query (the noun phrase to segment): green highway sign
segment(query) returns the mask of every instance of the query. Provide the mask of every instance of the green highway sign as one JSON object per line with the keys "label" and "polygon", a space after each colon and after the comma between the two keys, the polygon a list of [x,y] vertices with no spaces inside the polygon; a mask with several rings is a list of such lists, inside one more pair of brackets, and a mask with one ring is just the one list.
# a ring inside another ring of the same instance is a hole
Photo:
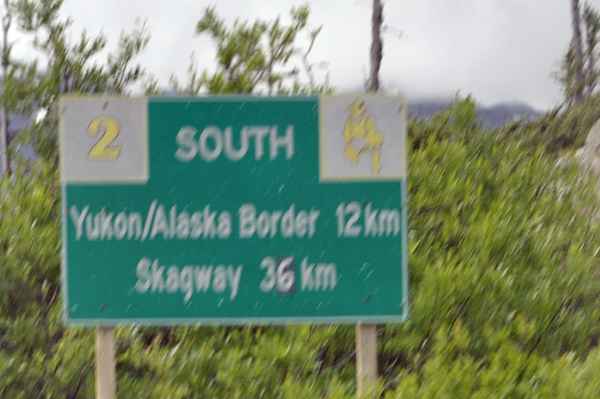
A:
{"label": "green highway sign", "polygon": [[401,322],[408,314],[406,151],[406,134],[403,98],[396,96],[357,95],[322,97],[233,97],[169,98],[67,97],[61,101],[62,272],[65,322],[70,325],[103,325],[134,324],[153,325],[208,324]]}

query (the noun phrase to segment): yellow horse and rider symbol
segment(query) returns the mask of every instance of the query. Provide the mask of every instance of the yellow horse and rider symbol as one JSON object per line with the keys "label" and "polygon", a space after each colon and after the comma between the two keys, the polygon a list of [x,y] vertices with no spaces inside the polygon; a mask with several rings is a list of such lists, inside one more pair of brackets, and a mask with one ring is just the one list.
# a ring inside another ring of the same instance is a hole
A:
{"label": "yellow horse and rider symbol", "polygon": [[383,142],[383,135],[377,131],[373,118],[366,112],[364,101],[356,100],[350,107],[350,114],[346,121],[343,133],[343,137],[345,142],[344,156],[351,161],[352,166],[356,166],[362,157],[371,156],[371,169],[373,175],[378,175],[381,169],[381,163],[380,159]]}

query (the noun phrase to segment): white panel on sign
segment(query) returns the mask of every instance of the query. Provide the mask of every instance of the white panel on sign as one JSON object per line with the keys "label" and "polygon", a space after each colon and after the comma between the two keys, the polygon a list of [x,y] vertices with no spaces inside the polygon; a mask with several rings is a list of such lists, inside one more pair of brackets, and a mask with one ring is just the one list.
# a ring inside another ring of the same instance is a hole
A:
{"label": "white panel on sign", "polygon": [[61,120],[60,133],[62,180],[66,182],[112,182],[145,183],[148,177],[147,110],[146,99],[140,98],[90,97],[83,98],[75,97],[66,97],[61,102]]}
{"label": "white panel on sign", "polygon": [[320,120],[321,149],[320,158],[320,181],[344,181],[359,180],[376,181],[401,179],[406,175],[405,134],[403,121],[404,103],[403,97],[372,95],[339,96],[325,97],[321,100]]}

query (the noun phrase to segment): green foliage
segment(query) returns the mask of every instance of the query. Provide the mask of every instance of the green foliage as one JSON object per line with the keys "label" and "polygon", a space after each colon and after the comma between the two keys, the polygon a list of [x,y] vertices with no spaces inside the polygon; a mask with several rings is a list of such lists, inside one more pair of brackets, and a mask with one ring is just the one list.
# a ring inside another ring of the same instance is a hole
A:
{"label": "green foliage", "polygon": [[588,3],[586,3],[583,12],[583,19],[585,27],[586,37],[587,63],[587,67],[585,83],[588,95],[592,95],[596,86],[599,74],[596,68],[596,48],[598,41],[598,34],[600,31],[600,13],[596,10]]}
{"label": "green foliage", "polygon": [[[516,140],[482,133],[482,129],[459,121],[471,121],[472,110],[463,118],[450,118],[457,109],[471,109],[468,102],[463,106],[457,104],[442,115],[411,125],[410,176],[410,234],[411,316],[403,326],[380,326],[379,355],[382,378],[379,390],[385,397],[540,397],[596,397],[599,387],[592,371],[598,364],[600,282],[597,277],[598,226],[591,223],[595,200],[593,185],[576,167],[556,168],[553,158],[541,150],[531,151]],[[118,391],[130,397],[162,398],[219,397],[304,397],[341,398],[354,397],[354,328],[350,326],[299,326],[291,327],[256,327],[128,328],[117,330]],[[2,325],[0,336],[0,391],[6,397],[29,397],[33,391],[47,396],[90,397],[93,391],[93,332],[61,328],[55,290],[58,286],[58,196],[55,171],[43,163],[28,175],[3,180],[0,234],[4,251],[0,256],[6,274],[0,302]]]}
{"label": "green foliage", "polygon": [[418,150],[425,146],[431,142],[437,142],[447,140],[451,142],[458,141],[469,141],[471,137],[474,137],[481,134],[481,125],[478,121],[478,116],[475,110],[477,103],[470,95],[463,98],[458,91],[453,102],[445,111],[437,113],[430,119],[418,119],[414,118],[409,121],[408,132],[412,148]]}
{"label": "green foliage", "polygon": [[[552,398],[559,387],[554,377],[564,372],[576,397],[596,397],[598,385],[591,381],[585,388],[575,384],[581,362],[596,351],[599,330],[596,325],[598,314],[597,244],[598,226],[591,224],[595,198],[592,182],[573,166],[563,169],[555,167],[553,158],[542,151],[525,148],[516,140],[498,135],[456,133],[446,115],[438,115],[430,121],[411,124],[412,148],[410,155],[410,226],[411,318],[401,328],[387,327],[381,339],[385,370],[398,370],[396,377],[390,372],[388,397],[545,397]],[[577,396],[587,390],[595,395]]]}
{"label": "green foliage", "polygon": [[582,69],[584,66],[584,61],[576,59],[574,45],[571,43],[563,58],[559,62],[559,70],[552,73],[556,81],[561,85],[564,98],[568,107],[576,103],[575,99],[578,92],[582,91],[585,86],[585,80],[578,81],[577,78],[578,69]]}
{"label": "green foliage", "polygon": [[124,93],[128,85],[141,79],[144,68],[132,65],[134,58],[147,45],[148,37],[143,27],[129,35],[123,33],[116,53],[109,55],[105,65],[96,59],[108,43],[103,36],[90,37],[85,32],[77,43],[71,44],[69,38],[70,21],[61,21],[58,16],[62,0],[20,0],[14,3],[13,16],[23,30],[35,33],[35,47],[47,58],[47,65],[41,69],[36,61],[32,63],[10,59],[11,64],[4,79],[5,91],[3,101],[8,111],[30,115],[39,109],[47,111],[47,117],[27,128],[21,135],[18,143],[29,143],[41,158],[34,164],[23,160],[13,176],[0,179],[0,262],[3,278],[0,282],[0,396],[14,398],[47,397],[92,397],[94,392],[93,377],[93,335],[91,331],[73,329],[65,330],[61,320],[60,287],[60,206],[58,176],[57,132],[58,128],[57,103],[61,95],[69,93]]}
{"label": "green foliage", "polygon": [[[496,132],[487,132],[477,122],[474,99],[457,96],[454,105],[430,119],[409,122],[409,247],[411,314],[406,324],[378,326],[380,382],[366,397],[465,398],[594,398],[600,396],[600,384],[595,376],[600,363],[600,286],[598,263],[600,232],[595,220],[597,201],[593,182],[574,165],[557,168],[555,158],[578,145],[593,122],[600,117],[598,98],[593,97],[565,111],[556,110],[531,123],[513,122]],[[29,139],[42,158],[0,182],[0,346],[0,397],[88,398],[94,395],[94,341],[93,330],[62,327],[60,309],[60,209],[56,146],[56,102],[61,94],[80,91],[126,93],[128,85],[141,79],[143,68],[130,64],[148,42],[143,28],[121,38],[120,49],[104,63],[97,60],[106,43],[105,38],[85,36],[73,45],[67,40],[68,22],[58,21],[59,0],[19,2],[23,27],[39,33],[38,46],[50,59],[42,73],[36,64],[24,64],[14,68],[9,86],[11,106],[25,110],[47,108],[49,116],[29,129]],[[349,398],[355,396],[354,326],[299,326],[283,327],[251,327],[117,328],[117,372],[119,396],[137,398]],[[209,79],[198,75],[190,84],[199,90],[258,90],[259,86],[282,92],[297,90],[285,82],[297,35],[305,30],[308,9],[301,8],[292,15],[293,24],[286,28],[279,23],[238,23],[229,30],[209,8],[198,29],[222,37],[219,72]],[[276,69],[260,72],[277,53]],[[231,48],[241,53],[252,48],[243,58],[230,57]],[[153,80],[146,86],[151,92],[157,89]]]}
{"label": "green foliage", "polygon": [[505,140],[515,140],[520,141],[524,148],[532,151],[542,146],[546,152],[556,155],[571,152],[583,145],[590,129],[600,117],[600,95],[594,95],[569,108],[558,107],[535,120],[525,122],[521,120],[508,123],[496,133]]}
{"label": "green foliage", "polygon": [[[260,398],[319,397],[349,397],[353,390],[353,383],[341,382],[335,373],[327,373],[320,362],[314,360],[319,356],[318,348],[331,339],[336,327],[322,327],[298,326],[294,327],[269,327],[225,328],[198,327],[163,330],[164,334],[156,334],[157,330],[141,329],[127,329],[120,332],[120,341],[127,349],[118,359],[119,367],[130,371],[121,376],[119,389],[126,392],[136,392],[136,397],[175,398],[202,397]],[[146,341],[151,336],[152,342]]]}
{"label": "green foliage", "polygon": [[[559,62],[559,69],[553,74],[558,83],[562,85],[565,103],[569,108],[585,98],[593,95],[596,87],[599,74],[596,63],[597,54],[598,36],[600,29],[600,13],[592,7],[590,3],[586,3],[582,12],[579,8],[578,0],[571,0],[572,6],[573,19],[574,35],[564,56]],[[581,36],[582,30],[585,36],[582,40]]]}
{"label": "green foliage", "polygon": [[[553,157],[540,149],[532,151],[515,140],[484,134],[481,127],[459,128],[448,114],[463,107],[456,105],[442,115],[412,125],[411,137],[420,139],[418,146],[411,140],[410,163],[410,234],[411,316],[403,326],[380,326],[379,357],[382,377],[379,392],[386,397],[514,397],[519,398],[596,397],[599,386],[590,373],[598,361],[600,283],[597,277],[599,227],[591,223],[596,199],[592,182],[575,167],[557,168]],[[354,330],[352,326],[300,326],[292,327],[140,329],[120,330],[120,390],[143,397],[290,397],[354,397]]]}
{"label": "green foliage", "polygon": [[457,93],[454,102],[446,112],[450,115],[450,119],[454,128],[460,131],[472,132],[479,127],[478,116],[475,110],[478,103],[473,99],[471,95],[467,95],[464,99],[460,97],[460,93]]}
{"label": "green foliage", "polygon": [[92,359],[89,349],[93,342],[89,333],[79,333],[75,330],[64,331],[60,316],[60,258],[59,199],[59,188],[57,182],[57,171],[48,164],[38,164],[27,177],[17,173],[12,179],[4,179],[0,186],[0,260],[3,276],[0,286],[0,397],[27,398],[43,393],[47,398],[80,390],[86,377],[80,373],[90,369]]}
{"label": "green foliage", "polygon": [[97,60],[106,48],[108,41],[104,35],[90,36],[85,30],[77,42],[71,44],[69,31],[72,20],[60,20],[60,8],[63,0],[20,0],[18,4],[18,17],[21,29],[34,34],[34,46],[47,61],[46,65],[41,67],[36,63],[17,69],[19,73],[18,78],[10,81],[9,89],[16,94],[15,99],[24,113],[29,114],[40,109],[45,110],[48,116],[32,126],[21,136],[22,140],[33,147],[37,154],[57,166],[58,102],[62,95],[78,93],[94,94],[100,93],[127,94],[127,88],[143,78],[145,71],[141,66],[133,64],[137,55],[142,52],[149,42],[149,36],[144,24],[129,34],[122,32],[116,52],[108,54],[105,64]]}
{"label": "green foliage", "polygon": [[[252,22],[236,20],[231,28],[227,27],[224,21],[217,15],[215,7],[205,9],[202,17],[196,27],[196,34],[209,35],[216,47],[217,72],[212,73],[206,72],[198,73],[193,55],[188,70],[188,83],[183,87],[174,75],[170,80],[174,90],[196,95],[201,92],[218,93],[251,93],[265,91],[269,94],[304,94],[331,91],[327,83],[320,85],[315,84],[312,70],[313,66],[308,60],[308,55],[318,35],[320,28],[308,31],[309,5],[304,5],[297,8],[292,8],[290,13],[291,21],[290,26],[284,26],[279,17],[271,22],[258,21]],[[302,33],[310,38],[310,45],[306,51],[297,43]],[[301,69],[293,62],[301,58],[308,80],[307,84],[301,81]]]}

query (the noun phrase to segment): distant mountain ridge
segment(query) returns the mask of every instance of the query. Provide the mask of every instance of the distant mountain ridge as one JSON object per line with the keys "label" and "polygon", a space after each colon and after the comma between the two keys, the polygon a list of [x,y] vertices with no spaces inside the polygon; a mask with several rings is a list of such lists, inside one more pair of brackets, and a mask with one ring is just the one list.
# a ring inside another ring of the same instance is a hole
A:
{"label": "distant mountain ridge", "polygon": [[[543,113],[526,104],[520,103],[502,103],[491,106],[479,106],[475,108],[481,122],[485,125],[491,128],[498,128],[511,121],[524,117],[525,120],[535,120]],[[442,100],[432,100],[412,101],[408,100],[408,118],[417,117],[418,119],[431,117],[436,113],[442,111],[452,104],[451,100],[446,101]]]}

